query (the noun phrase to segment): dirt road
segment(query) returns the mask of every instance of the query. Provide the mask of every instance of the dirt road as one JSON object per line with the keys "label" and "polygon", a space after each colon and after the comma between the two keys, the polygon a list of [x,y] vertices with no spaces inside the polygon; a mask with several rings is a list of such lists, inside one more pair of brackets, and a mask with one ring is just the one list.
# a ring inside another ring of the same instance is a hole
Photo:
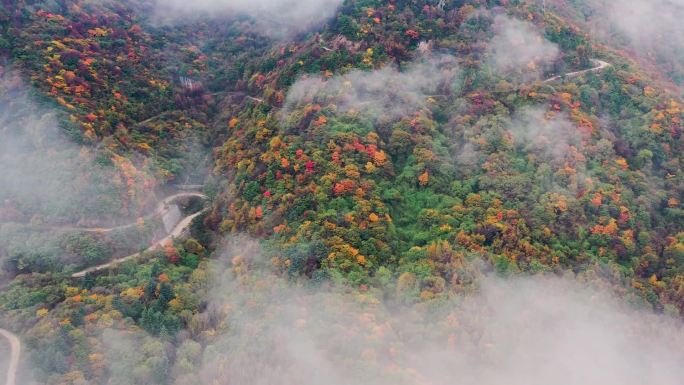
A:
{"label": "dirt road", "polygon": [[16,385],[16,375],[18,367],[20,354],[21,350],[21,343],[18,337],[14,334],[4,329],[0,329],[0,335],[7,339],[10,345],[11,351],[11,355],[7,372],[5,383],[5,385]]}
{"label": "dirt road", "polygon": [[[206,208],[198,212],[187,216],[181,219],[165,237],[155,242],[143,252],[152,251],[181,236],[189,227],[194,219],[206,211]],[[136,253],[131,255],[115,259],[105,264],[94,266],[72,274],[72,278],[79,278],[84,277],[87,273],[91,273],[109,268],[115,265],[136,258],[143,253]],[[159,203],[156,213],[162,216],[170,203],[179,198],[192,196],[206,199],[207,196],[198,192],[188,192],[186,193],[180,193],[167,197]],[[103,229],[106,231],[109,229]]]}
{"label": "dirt road", "polygon": [[[205,195],[199,192],[193,191],[188,191],[175,194],[167,197],[158,203],[157,207],[153,213],[145,217],[145,220],[156,216],[160,216],[164,214],[172,202],[179,198],[186,197],[197,197],[205,199]],[[103,228],[94,228],[72,227],[68,229],[88,232],[104,233],[116,230],[120,230],[132,227],[137,226],[137,222],[131,223],[119,226]]]}
{"label": "dirt road", "polygon": [[587,73],[594,72],[598,72],[606,68],[611,66],[611,64],[607,62],[600,60],[596,59],[592,59],[591,62],[595,67],[588,69],[579,71],[571,72],[561,75],[555,76],[545,80],[544,83],[554,82],[560,80],[567,80],[572,79]]}

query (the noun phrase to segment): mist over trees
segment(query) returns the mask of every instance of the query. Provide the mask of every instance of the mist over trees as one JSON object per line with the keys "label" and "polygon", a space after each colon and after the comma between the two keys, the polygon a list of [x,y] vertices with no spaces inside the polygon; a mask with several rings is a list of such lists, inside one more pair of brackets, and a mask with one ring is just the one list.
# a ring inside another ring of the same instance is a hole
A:
{"label": "mist over trees", "polygon": [[[22,345],[19,385],[154,384],[473,384],[680,383],[682,378],[684,289],[684,191],[681,81],[679,77],[679,2],[399,0],[218,1],[0,0],[0,327],[18,335]],[[9,369],[5,353],[0,355],[0,373]]]}
{"label": "mist over trees", "polygon": [[[59,125],[59,118],[56,110],[39,106],[34,97],[29,96],[29,91],[17,72],[9,69],[0,80],[2,92],[0,111],[0,200],[4,202],[3,217],[6,221],[26,222],[31,221],[66,221],[91,220],[110,215],[127,215],[127,204],[132,214],[139,203],[133,198],[128,202],[120,202],[119,195],[124,195],[125,183],[112,167],[106,167],[111,165],[105,154],[99,155],[89,148],[72,143]],[[131,188],[146,181],[138,180]]]}

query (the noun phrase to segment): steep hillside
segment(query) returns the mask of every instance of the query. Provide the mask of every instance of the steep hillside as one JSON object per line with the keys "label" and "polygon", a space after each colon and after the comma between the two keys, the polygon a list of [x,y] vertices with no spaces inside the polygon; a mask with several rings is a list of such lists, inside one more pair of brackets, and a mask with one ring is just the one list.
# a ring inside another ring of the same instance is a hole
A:
{"label": "steep hillside", "polygon": [[[21,384],[275,384],[392,384],[499,383],[491,369],[515,383],[577,383],[582,377],[620,384],[646,377],[667,385],[681,379],[681,319],[684,309],[684,193],[681,78],[676,55],[640,55],[640,48],[663,47],[663,33],[677,30],[675,23],[648,31],[653,42],[636,44],[626,23],[609,35],[596,18],[611,9],[601,2],[579,1],[379,0],[248,2],[159,3],[143,0],[3,0],[0,15],[0,91],[0,176],[0,262],[0,322],[22,335],[30,355],[22,362]],[[185,216],[200,212],[185,235],[141,256],[79,278],[74,272],[144,248],[161,234],[153,212],[161,197],[200,184],[211,202],[183,202]],[[662,359],[662,367],[651,369],[639,356],[643,350]],[[82,229],[122,225],[126,232],[86,232]],[[593,366],[606,356],[619,358],[600,369]],[[561,357],[539,370],[543,355]]]}
{"label": "steep hillside", "polygon": [[[280,68],[251,75],[249,91],[265,100],[225,118],[231,134],[218,152],[216,170],[228,177],[229,185],[206,224],[222,232],[245,231],[272,239],[285,249],[281,257],[293,272],[339,276],[351,285],[365,284],[381,266],[400,273],[424,275],[425,282],[452,281],[452,271],[443,271],[428,255],[447,244],[454,254],[435,258],[465,258],[478,254],[503,271],[582,271],[598,263],[625,275],[656,305],[659,291],[664,302],[679,306],[679,300],[649,284],[645,280],[678,282],[677,235],[682,229],[680,158],[681,140],[681,113],[679,100],[650,86],[649,79],[614,52],[591,43],[586,35],[534,7],[516,6],[481,11],[467,4],[449,11],[437,7],[367,4],[352,4],[326,31],[298,44],[270,53]],[[542,82],[551,75],[590,67],[593,57],[610,62],[610,68],[565,82]],[[518,57],[495,49],[518,43]],[[294,78],[298,78],[285,99],[281,96]],[[543,33],[550,48],[538,43]]]}

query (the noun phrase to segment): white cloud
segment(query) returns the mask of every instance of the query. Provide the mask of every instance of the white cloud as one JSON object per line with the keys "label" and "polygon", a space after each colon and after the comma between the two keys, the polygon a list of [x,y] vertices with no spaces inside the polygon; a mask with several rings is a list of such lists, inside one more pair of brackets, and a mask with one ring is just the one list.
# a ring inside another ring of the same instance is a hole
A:
{"label": "white cloud", "polygon": [[521,78],[525,81],[538,78],[542,73],[544,69],[549,67],[558,56],[560,52],[556,45],[546,40],[532,24],[505,16],[499,15],[494,18],[493,28],[495,33],[487,48],[488,63],[502,75]]}
{"label": "white cloud", "polygon": [[513,139],[514,144],[532,152],[543,154],[558,162],[563,162],[571,148],[580,149],[582,144],[581,137],[575,124],[569,121],[564,113],[550,112],[545,109],[537,107],[526,107],[517,113],[508,127],[508,131]]}
{"label": "white cloud", "polygon": [[589,18],[595,22],[596,31],[605,34],[620,33],[627,37],[636,48],[649,50],[663,48],[658,45],[673,46],[684,49],[684,25],[682,21],[684,14],[684,0],[624,0],[620,1],[608,0],[592,0],[588,2],[595,13]]}
{"label": "white cloud", "polygon": [[374,117],[383,116],[391,118],[399,118],[411,115],[427,105],[429,97],[436,94],[451,93],[456,86],[460,70],[453,56],[435,56],[418,59],[402,70],[390,65],[371,71],[354,70],[348,73],[328,79],[317,76],[302,77],[290,88],[285,103],[285,113],[309,103],[334,104],[339,112],[358,112]]}
{"label": "white cloud", "polygon": [[530,385],[679,384],[684,373],[684,334],[680,321],[629,308],[606,291],[569,279],[543,276],[517,279],[481,278],[477,293],[466,297],[457,297],[429,306],[385,306],[355,291],[325,287],[310,289],[259,271],[258,264],[265,261],[252,241],[241,240],[225,253],[224,266],[215,274],[210,307],[214,314],[224,314],[215,323],[224,325],[223,332],[208,339],[202,366],[197,376],[191,374],[176,384],[196,383],[209,384],[247,383],[252,384],[350,385],[355,384],[380,385],[399,384]]}
{"label": "white cloud", "polygon": [[247,15],[254,19],[260,32],[273,36],[281,36],[304,31],[325,21],[333,16],[338,8],[342,4],[342,0],[198,0],[194,1],[174,0],[158,0],[156,8],[156,17],[170,21],[181,21],[188,18],[204,14],[213,16],[218,14]]}

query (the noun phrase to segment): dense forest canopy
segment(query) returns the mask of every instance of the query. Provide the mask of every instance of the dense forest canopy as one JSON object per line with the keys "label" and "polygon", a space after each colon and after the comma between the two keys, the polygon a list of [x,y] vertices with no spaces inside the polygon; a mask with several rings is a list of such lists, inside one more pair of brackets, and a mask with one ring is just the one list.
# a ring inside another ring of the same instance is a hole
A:
{"label": "dense forest canopy", "polygon": [[[418,384],[575,383],[676,384],[684,377],[681,320],[684,310],[684,153],[681,1],[519,0],[197,0],[0,0],[0,326],[20,335],[23,346],[18,384]],[[2,352],[0,375],[13,370]]]}

